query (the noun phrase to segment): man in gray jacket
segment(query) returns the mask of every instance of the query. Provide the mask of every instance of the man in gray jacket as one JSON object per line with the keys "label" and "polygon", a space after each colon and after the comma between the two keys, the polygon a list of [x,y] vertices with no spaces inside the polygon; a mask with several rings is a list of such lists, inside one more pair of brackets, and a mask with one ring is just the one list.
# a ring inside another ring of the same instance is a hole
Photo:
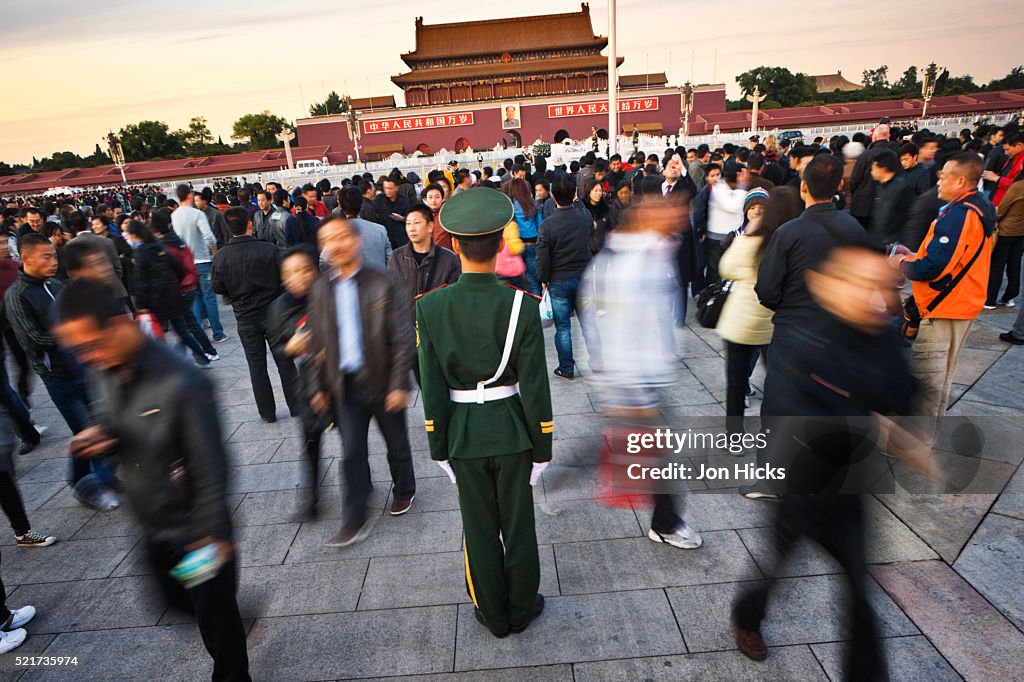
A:
{"label": "man in gray jacket", "polygon": [[362,239],[362,252],[364,264],[382,271],[387,269],[387,264],[392,256],[392,245],[384,226],[359,217],[362,206],[363,198],[358,189],[354,187],[348,187],[341,191],[341,210],[346,218],[356,227]]}
{"label": "man in gray jacket", "polygon": [[278,206],[273,203],[273,196],[267,191],[257,192],[257,200],[258,210],[253,216],[253,236],[257,239],[273,243],[283,250],[286,246],[285,225],[290,215],[287,210]]}

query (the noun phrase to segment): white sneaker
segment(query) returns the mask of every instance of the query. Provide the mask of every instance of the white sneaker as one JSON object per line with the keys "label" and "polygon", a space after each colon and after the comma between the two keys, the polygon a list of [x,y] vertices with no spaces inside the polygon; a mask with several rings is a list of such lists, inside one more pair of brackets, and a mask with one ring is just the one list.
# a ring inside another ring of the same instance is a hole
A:
{"label": "white sneaker", "polygon": [[14,630],[22,627],[30,621],[36,614],[36,610],[31,604],[18,609],[11,610],[12,618],[10,623],[7,627],[7,630]]}
{"label": "white sneaker", "polygon": [[659,533],[652,528],[648,534],[649,539],[658,543],[666,543],[678,548],[685,549],[695,549],[701,547],[703,541],[699,533],[695,530],[689,527],[683,522],[681,526],[675,530],[672,534],[663,534]]}
{"label": "white sneaker", "polygon": [[37,425],[33,424],[36,430],[40,437],[40,438],[47,433],[49,429],[47,426]]}
{"label": "white sneaker", "polygon": [[17,629],[9,632],[0,632],[0,654],[6,653],[20,646],[25,640],[27,636],[27,632],[23,629]]}
{"label": "white sneaker", "polygon": [[104,488],[96,493],[90,503],[99,511],[111,511],[117,509],[120,505],[120,501],[114,491],[108,488]]}
{"label": "white sneaker", "polygon": [[1016,303],[1014,299],[1009,300],[1004,302],[1004,306],[1008,308],[1012,308],[1016,307]]}
{"label": "white sneaker", "polygon": [[996,306],[994,305],[987,305],[987,304],[983,306],[984,311],[985,310],[992,310],[996,309]]}

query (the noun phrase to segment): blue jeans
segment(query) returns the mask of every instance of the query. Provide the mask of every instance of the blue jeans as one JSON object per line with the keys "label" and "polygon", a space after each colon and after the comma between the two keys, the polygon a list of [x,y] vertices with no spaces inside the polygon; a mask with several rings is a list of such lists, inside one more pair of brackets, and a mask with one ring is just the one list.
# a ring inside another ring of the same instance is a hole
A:
{"label": "blue jeans", "polygon": [[213,290],[210,278],[212,263],[195,263],[198,276],[199,293],[194,302],[194,312],[197,321],[201,322],[204,316],[209,320],[214,339],[219,339],[224,336],[224,331],[220,320],[216,294]]}
{"label": "blue jeans", "polygon": [[526,290],[536,295],[541,295],[539,283],[537,278],[536,255],[536,244],[525,244],[524,249],[521,255],[525,263],[526,269],[522,276]]}
{"label": "blue jeans", "polygon": [[555,327],[555,335],[554,340],[559,364],[558,368],[563,372],[570,375],[574,374],[575,363],[573,358],[570,321],[572,314],[576,307],[576,302],[579,279],[574,278],[565,280],[552,281],[548,285]]}
{"label": "blue jeans", "polygon": [[[80,374],[73,377],[65,377],[49,375],[39,375],[49,395],[73,434],[79,433],[90,425],[89,401],[86,382]],[[96,471],[103,483],[109,483],[112,478],[112,473],[101,457],[92,460],[71,456],[71,478],[70,483],[74,485],[91,472]]]}

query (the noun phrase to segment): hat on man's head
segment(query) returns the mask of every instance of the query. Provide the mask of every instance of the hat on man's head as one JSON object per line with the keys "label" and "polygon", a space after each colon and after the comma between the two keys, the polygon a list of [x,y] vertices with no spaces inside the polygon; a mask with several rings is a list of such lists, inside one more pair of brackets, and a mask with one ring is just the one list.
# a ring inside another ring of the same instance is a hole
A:
{"label": "hat on man's head", "polygon": [[496,189],[485,187],[476,187],[465,190],[454,195],[443,204],[438,217],[440,226],[448,233],[456,236],[469,237],[483,236],[501,232],[514,218],[514,208],[511,199],[504,193]]}
{"label": "hat on man's head", "polygon": [[763,188],[757,187],[750,190],[744,199],[743,210],[744,215],[753,205],[767,205],[769,200],[769,193]]}

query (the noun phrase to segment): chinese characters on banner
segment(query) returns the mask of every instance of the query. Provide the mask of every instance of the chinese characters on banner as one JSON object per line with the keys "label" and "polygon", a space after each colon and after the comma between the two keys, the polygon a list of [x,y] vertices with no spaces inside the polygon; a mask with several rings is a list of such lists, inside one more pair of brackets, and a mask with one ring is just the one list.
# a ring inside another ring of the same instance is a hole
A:
{"label": "chinese characters on banner", "polygon": [[[608,113],[608,101],[600,102],[576,103],[553,105],[548,105],[548,118],[556,118],[589,115]],[[629,99],[619,100],[619,112],[655,111],[659,109],[659,97],[650,97],[649,98]]]}
{"label": "chinese characters on banner", "polygon": [[474,124],[474,114],[470,112],[461,113],[395,118],[366,121],[362,121],[363,133],[370,134],[411,130],[421,130],[446,127],[469,126]]}

